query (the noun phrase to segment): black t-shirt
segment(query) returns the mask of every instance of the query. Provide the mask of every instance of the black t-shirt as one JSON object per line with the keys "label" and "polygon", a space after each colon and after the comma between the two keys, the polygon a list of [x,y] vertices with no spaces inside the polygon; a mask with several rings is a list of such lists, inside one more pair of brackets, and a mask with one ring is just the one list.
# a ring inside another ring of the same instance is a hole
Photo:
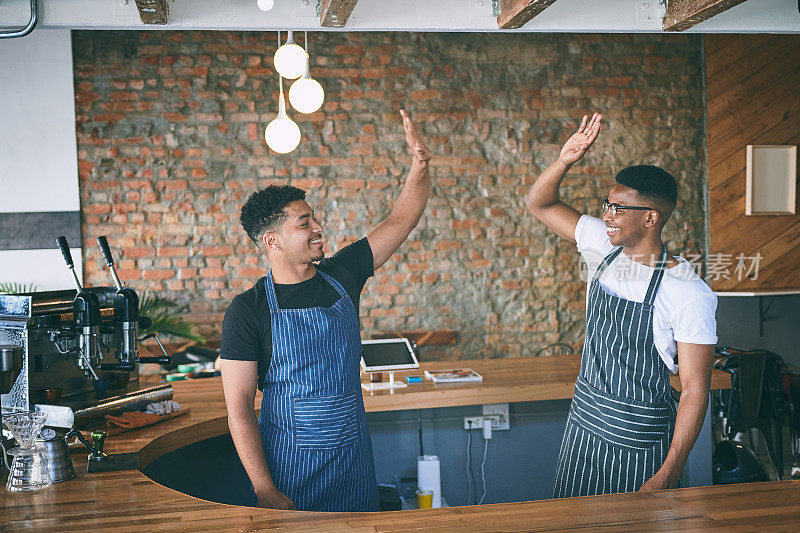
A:
{"label": "black t-shirt", "polygon": [[[260,389],[270,361],[272,347],[271,320],[265,285],[266,277],[261,277],[253,287],[235,297],[227,309],[223,322],[221,340],[221,358],[235,360],[258,361],[258,385]],[[374,261],[372,251],[366,237],[341,249],[333,257],[321,259],[316,268],[332,277],[341,284],[351,299],[358,315],[360,294],[368,278],[374,274]],[[330,307],[340,298],[339,292],[317,272],[311,279],[295,284],[274,284],[279,307],[283,309],[299,309],[317,307]]]}

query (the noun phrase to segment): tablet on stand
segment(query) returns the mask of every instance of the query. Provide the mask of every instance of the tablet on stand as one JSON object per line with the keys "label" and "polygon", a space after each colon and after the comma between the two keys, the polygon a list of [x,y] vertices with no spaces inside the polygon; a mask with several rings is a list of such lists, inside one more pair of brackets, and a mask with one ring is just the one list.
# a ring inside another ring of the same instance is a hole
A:
{"label": "tablet on stand", "polygon": [[361,366],[362,370],[368,373],[379,372],[389,372],[389,382],[367,383],[361,383],[362,388],[369,391],[384,390],[407,387],[406,383],[394,380],[394,371],[412,370],[419,368],[419,364],[408,338],[391,339],[362,340],[362,349]]}

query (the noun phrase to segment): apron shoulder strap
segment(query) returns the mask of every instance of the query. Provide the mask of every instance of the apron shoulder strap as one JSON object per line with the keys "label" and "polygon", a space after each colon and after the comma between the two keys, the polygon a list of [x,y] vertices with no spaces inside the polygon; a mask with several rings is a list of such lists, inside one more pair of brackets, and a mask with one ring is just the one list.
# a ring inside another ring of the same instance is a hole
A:
{"label": "apron shoulder strap", "polygon": [[271,268],[265,279],[265,287],[267,299],[269,307],[271,314],[279,310],[279,307],[274,287],[274,283]]}
{"label": "apron shoulder strap", "polygon": [[651,277],[650,283],[643,303],[647,305],[652,305],[663,277],[668,258],[666,249],[662,242],[660,256],[653,273]]}
{"label": "apron shoulder strap", "polygon": [[339,293],[340,297],[348,296],[347,292],[341,284],[331,276],[325,273],[321,270],[317,268],[317,272]]}
{"label": "apron shoulder strap", "polygon": [[622,251],[622,247],[618,247],[606,256],[600,264],[596,270],[594,275],[591,281],[597,281],[601,276],[606,269],[611,263]]}

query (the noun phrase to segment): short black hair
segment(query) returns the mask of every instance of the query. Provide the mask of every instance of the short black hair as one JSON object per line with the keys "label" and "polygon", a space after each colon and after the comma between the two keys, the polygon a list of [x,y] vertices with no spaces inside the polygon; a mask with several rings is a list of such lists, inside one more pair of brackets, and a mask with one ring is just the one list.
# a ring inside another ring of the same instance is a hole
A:
{"label": "short black hair", "polygon": [[240,218],[241,225],[250,238],[257,244],[264,233],[275,230],[287,217],[283,209],[292,202],[305,199],[306,192],[296,187],[288,185],[270,185],[263,189],[252,193],[242,208]]}
{"label": "short black hair", "polygon": [[673,176],[661,168],[651,165],[637,165],[620,170],[616,176],[616,182],[635,190],[642,197],[656,201],[666,207],[673,209],[677,203],[677,185]]}

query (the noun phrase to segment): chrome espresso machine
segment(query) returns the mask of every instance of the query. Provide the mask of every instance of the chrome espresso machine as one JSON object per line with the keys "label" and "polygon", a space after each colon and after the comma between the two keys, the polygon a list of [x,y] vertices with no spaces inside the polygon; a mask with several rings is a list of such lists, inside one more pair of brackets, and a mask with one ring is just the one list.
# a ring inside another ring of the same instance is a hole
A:
{"label": "chrome espresso machine", "polygon": [[137,363],[153,363],[168,364],[172,361],[159,342],[163,355],[156,357],[139,357],[139,329],[149,327],[150,319],[139,315],[139,299],[135,290],[120,283],[106,238],[101,236],[97,240],[116,287],[83,288],[76,274],[66,237],[58,237],[58,244],[78,290],[51,291],[22,294],[0,295],[0,349],[4,384],[0,398],[3,414],[18,411],[37,411],[47,414],[46,426],[57,428],[78,427],[103,418],[105,414],[127,409],[131,410],[151,402],[170,399],[173,393],[171,385],[140,387]]}

